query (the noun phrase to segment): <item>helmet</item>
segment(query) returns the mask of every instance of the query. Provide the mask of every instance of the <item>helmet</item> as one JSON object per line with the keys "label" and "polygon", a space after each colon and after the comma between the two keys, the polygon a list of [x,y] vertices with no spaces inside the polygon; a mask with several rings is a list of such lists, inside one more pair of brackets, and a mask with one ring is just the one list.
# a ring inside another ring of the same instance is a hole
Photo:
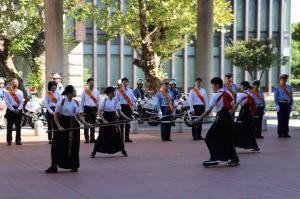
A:
{"label": "helmet", "polygon": [[55,79],[60,79],[61,77],[62,76],[58,73],[55,73],[52,78]]}
{"label": "helmet", "polygon": [[4,78],[0,78],[0,83],[6,84],[5,83],[5,82]]}
{"label": "helmet", "polygon": [[137,84],[143,84],[143,79],[139,79],[138,81],[137,79]]}
{"label": "helmet", "polygon": [[173,79],[170,81],[170,85],[176,85],[176,81],[177,80]]}

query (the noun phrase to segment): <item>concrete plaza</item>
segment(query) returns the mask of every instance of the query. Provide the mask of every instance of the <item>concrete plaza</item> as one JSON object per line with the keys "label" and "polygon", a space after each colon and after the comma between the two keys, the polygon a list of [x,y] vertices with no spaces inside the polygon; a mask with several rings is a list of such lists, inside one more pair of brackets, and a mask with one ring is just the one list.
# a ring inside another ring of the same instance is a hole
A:
{"label": "concrete plaza", "polygon": [[23,141],[24,146],[6,146],[5,141],[5,131],[0,130],[0,199],[115,199],[216,199],[220,198],[225,199],[296,199],[300,198],[300,127],[291,127],[291,139],[277,139],[274,126],[270,124],[268,132],[264,132],[265,139],[258,141],[262,153],[250,153],[242,150],[238,150],[241,161],[241,166],[237,167],[222,166],[214,168],[202,168],[201,162],[208,159],[209,155],[205,143],[201,141],[192,141],[191,132],[186,129],[184,133],[172,133],[173,142],[160,142],[158,128],[140,130],[139,134],[131,135],[135,143],[125,144],[130,157],[124,158],[121,154],[111,155],[98,154],[94,160],[88,157],[94,145],[81,143],[81,149],[80,154],[81,166],[78,173],[72,173],[60,170],[58,174],[45,175],[44,171],[50,164],[50,145],[48,145],[46,135],[35,137],[31,130],[24,130]]}

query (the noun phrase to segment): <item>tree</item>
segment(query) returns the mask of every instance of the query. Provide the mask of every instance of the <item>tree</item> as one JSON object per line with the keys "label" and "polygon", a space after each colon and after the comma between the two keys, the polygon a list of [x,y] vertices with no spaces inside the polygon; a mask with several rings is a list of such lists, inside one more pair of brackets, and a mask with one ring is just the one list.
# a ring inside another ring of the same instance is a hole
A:
{"label": "tree", "polygon": [[[154,88],[158,89],[160,85],[160,80],[159,73],[164,65],[171,57],[173,53],[182,48],[186,43],[191,43],[195,37],[197,21],[196,17],[197,13],[197,0],[128,0],[127,2],[126,9],[119,5],[119,0],[102,0],[100,5],[92,5],[94,3],[78,4],[78,1],[74,0],[73,2],[70,1],[64,5],[68,8],[67,14],[71,17],[83,22],[90,18],[105,34],[105,40],[114,39],[124,34],[130,46],[137,51],[138,57],[132,62],[137,66],[142,69],[145,74],[146,81],[151,83]],[[214,20],[215,30],[220,30],[231,24],[233,20],[232,9],[229,2],[225,0],[214,0],[215,10]]]}
{"label": "tree", "polygon": [[265,71],[270,68],[274,64],[286,64],[287,61],[286,58],[282,58],[279,53],[274,53],[271,45],[273,41],[266,39],[259,40],[255,39],[245,41],[237,41],[230,45],[225,48],[225,57],[230,60],[233,65],[240,68],[245,71],[248,71],[249,75],[250,75],[252,80],[258,80],[257,73],[259,71],[261,71],[259,79],[260,80]]}
{"label": "tree", "polygon": [[293,77],[299,79],[300,77],[300,23],[296,23],[292,25],[292,43],[291,41],[292,47],[292,57],[291,66]]}

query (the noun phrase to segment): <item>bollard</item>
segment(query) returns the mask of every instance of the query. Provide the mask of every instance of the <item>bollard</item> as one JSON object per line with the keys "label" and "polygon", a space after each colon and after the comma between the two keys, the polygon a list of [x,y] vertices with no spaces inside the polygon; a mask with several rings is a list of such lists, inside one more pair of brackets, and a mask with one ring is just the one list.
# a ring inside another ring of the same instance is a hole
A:
{"label": "bollard", "polygon": [[34,125],[34,136],[39,136],[43,135],[44,131],[44,129],[43,122],[39,120],[35,122]]}
{"label": "bollard", "polygon": [[262,131],[267,131],[267,119],[264,115],[262,123]]}
{"label": "bollard", "polygon": [[130,122],[131,126],[130,130],[132,131],[129,133],[136,134],[138,133],[138,121],[135,120]]}
{"label": "bollard", "polygon": [[177,119],[178,123],[176,123],[175,128],[176,126],[176,131],[174,132],[179,133],[183,133],[183,127],[184,121],[181,119]]}

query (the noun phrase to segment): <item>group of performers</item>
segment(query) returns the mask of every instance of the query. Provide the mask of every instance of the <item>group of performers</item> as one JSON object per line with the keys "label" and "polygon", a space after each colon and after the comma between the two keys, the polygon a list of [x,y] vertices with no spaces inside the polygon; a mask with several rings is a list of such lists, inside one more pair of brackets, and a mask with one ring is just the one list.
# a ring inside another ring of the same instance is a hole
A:
{"label": "group of performers", "polygon": [[[87,87],[82,91],[80,103],[75,100],[76,94],[75,88],[69,85],[64,88],[56,81],[50,81],[44,98],[47,110],[48,132],[48,139],[51,146],[51,166],[44,172],[53,173],[58,172],[58,167],[77,172],[79,165],[80,127],[79,122],[85,125],[84,131],[85,143],[94,143],[94,148],[90,157],[95,158],[97,152],[112,154],[120,152],[126,157],[128,156],[123,142],[133,142],[130,138],[130,125],[129,121],[133,119],[133,109],[136,98],[144,98],[143,81],[139,80],[137,89],[133,90],[128,87],[129,80],[123,77],[117,89],[113,87],[107,87],[104,92],[106,96],[104,100],[100,100],[100,94],[91,77],[87,81]],[[262,121],[266,106],[263,93],[260,89],[260,81],[253,81],[253,88],[248,81],[242,81],[240,87],[241,91],[238,95],[238,88],[232,81],[232,74],[228,73],[225,77],[225,82],[217,76],[210,81],[213,94],[209,102],[206,90],[202,86],[202,78],[195,78],[195,87],[189,91],[189,100],[190,110],[193,117],[192,126],[192,135],[194,140],[205,140],[210,153],[210,160],[203,162],[204,166],[216,165],[221,161],[229,161],[228,165],[237,166],[240,160],[234,148],[250,149],[255,152],[260,150],[255,138],[262,138]],[[172,119],[175,114],[174,100],[179,98],[179,94],[176,88],[176,81],[164,79],[157,97],[157,105],[158,113],[161,119],[161,141],[172,141],[171,134]],[[18,88],[18,80],[13,78],[11,86],[4,91],[4,98],[8,107],[6,115],[7,121],[7,144],[12,145],[12,127],[15,123],[16,133],[16,144],[21,146],[21,123],[23,104],[23,93]],[[291,86],[287,83],[288,75],[281,75],[279,84],[275,89],[275,101],[278,118],[278,137],[290,137],[288,125],[290,112],[293,108],[293,94]],[[205,138],[201,136],[203,119],[213,111],[216,113],[216,118],[207,133]],[[96,118],[98,114],[102,122],[99,129],[99,135],[95,139]],[[236,122],[234,114],[239,106],[241,107]]]}

